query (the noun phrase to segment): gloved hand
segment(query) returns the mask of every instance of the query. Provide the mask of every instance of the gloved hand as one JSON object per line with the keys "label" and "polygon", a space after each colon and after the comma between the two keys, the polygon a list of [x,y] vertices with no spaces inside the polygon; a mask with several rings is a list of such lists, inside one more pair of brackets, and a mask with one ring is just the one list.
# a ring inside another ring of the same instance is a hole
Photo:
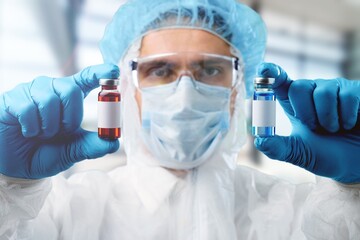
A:
{"label": "gloved hand", "polygon": [[12,90],[0,95],[0,173],[10,177],[36,179],[52,176],[67,169],[80,160],[97,158],[109,153],[115,152],[119,147],[119,141],[106,141],[98,138],[97,133],[89,132],[80,128],[83,115],[83,100],[91,90],[99,86],[98,79],[119,77],[119,67],[112,65],[104,64],[87,68],[73,76],[62,78],[39,77],[29,83],[20,84]]}
{"label": "gloved hand", "polygon": [[360,183],[360,117],[359,110],[360,88],[360,81],[342,79],[342,78],[327,80],[301,80],[293,81],[289,79],[285,71],[276,65],[268,63],[264,63],[259,67],[258,72],[259,76],[272,77],[276,79],[273,87],[278,100],[292,123],[293,129],[291,135],[287,137],[279,136],[255,139],[255,146],[270,158],[288,162],[301,167],[315,174],[332,178],[343,183]]}

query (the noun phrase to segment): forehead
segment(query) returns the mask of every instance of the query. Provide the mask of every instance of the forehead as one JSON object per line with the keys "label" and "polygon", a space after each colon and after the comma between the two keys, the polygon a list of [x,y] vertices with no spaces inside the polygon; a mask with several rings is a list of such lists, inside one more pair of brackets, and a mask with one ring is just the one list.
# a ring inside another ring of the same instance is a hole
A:
{"label": "forehead", "polygon": [[140,57],[163,53],[184,52],[192,52],[211,53],[215,54],[231,56],[230,50],[230,46],[223,40],[219,37],[206,31],[194,29],[164,29],[162,30],[154,31],[149,33],[145,35],[142,41],[140,52]]}

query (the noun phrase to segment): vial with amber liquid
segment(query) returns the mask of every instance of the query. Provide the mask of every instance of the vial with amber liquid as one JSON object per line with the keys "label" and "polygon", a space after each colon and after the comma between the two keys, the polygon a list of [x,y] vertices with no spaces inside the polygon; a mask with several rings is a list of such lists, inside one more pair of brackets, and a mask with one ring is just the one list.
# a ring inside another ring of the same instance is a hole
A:
{"label": "vial with amber liquid", "polygon": [[120,108],[121,96],[119,90],[118,92],[119,79],[100,79],[99,83],[101,86],[101,90],[98,95],[98,137],[105,139],[112,140],[120,138],[121,134],[120,123],[120,114],[121,116]]}
{"label": "vial with amber liquid", "polygon": [[254,89],[252,115],[252,135],[260,137],[267,137],[275,135],[276,115],[276,98],[272,86],[275,80],[274,78],[257,77],[254,81]]}

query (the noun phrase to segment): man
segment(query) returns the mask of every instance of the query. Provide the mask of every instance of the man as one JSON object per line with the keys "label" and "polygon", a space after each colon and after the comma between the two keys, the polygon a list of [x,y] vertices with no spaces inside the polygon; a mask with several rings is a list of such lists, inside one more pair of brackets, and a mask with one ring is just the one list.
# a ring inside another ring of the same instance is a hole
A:
{"label": "man", "polygon": [[[292,185],[250,169],[236,165],[236,156],[245,139],[244,97],[251,94],[252,80],[264,54],[265,42],[265,27],[259,16],[249,8],[232,0],[153,1],[133,0],[121,7],[108,27],[100,47],[106,64],[90,67],[72,77],[57,79],[41,77],[30,83],[23,84],[1,96],[0,100],[1,192],[0,234],[6,239],[244,239],[352,239],[359,235],[359,188],[355,185],[345,185],[360,182],[360,169],[356,154],[359,149],[358,113],[360,83],[343,79],[324,81],[291,81],[282,69],[272,64],[261,64],[258,69],[258,75],[277,78],[273,88],[295,129],[291,136],[257,139],[255,145],[271,157],[298,165],[319,175],[335,179],[321,178],[316,185]],[[101,140],[96,134],[81,129],[82,99],[97,86],[99,78],[115,78],[119,76],[118,63],[120,67],[124,147],[127,155],[127,166],[118,168],[109,173],[91,172],[76,174],[67,180],[59,176],[48,178],[70,167],[80,160],[100,157],[118,150],[118,142]]]}

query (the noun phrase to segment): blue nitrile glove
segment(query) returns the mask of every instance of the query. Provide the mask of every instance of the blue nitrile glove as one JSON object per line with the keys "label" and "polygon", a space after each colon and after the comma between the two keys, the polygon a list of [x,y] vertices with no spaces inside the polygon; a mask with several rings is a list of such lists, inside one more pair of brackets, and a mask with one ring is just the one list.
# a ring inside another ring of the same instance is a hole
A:
{"label": "blue nitrile glove", "polygon": [[103,78],[115,78],[119,76],[119,67],[112,65],[104,64],[87,68],[73,76],[62,78],[39,77],[29,83],[20,84],[12,90],[0,95],[0,173],[10,177],[36,179],[52,176],[67,169],[80,160],[97,158],[109,153],[115,152],[119,147],[119,141],[106,141],[98,138],[97,133],[86,131],[80,128],[83,115],[83,100],[91,90],[99,86],[98,79]]}
{"label": "blue nitrile glove", "polygon": [[343,183],[360,183],[360,120],[359,108],[360,88],[360,81],[343,79],[341,78],[329,80],[303,80],[293,81],[289,79],[285,71],[276,65],[269,63],[263,63],[258,70],[258,75],[266,77],[272,77],[276,79],[273,87],[278,100],[288,116],[292,124],[293,128],[291,135],[287,137],[279,136],[255,139],[255,146],[270,158],[292,163],[305,169],[315,174],[328,177]]}

